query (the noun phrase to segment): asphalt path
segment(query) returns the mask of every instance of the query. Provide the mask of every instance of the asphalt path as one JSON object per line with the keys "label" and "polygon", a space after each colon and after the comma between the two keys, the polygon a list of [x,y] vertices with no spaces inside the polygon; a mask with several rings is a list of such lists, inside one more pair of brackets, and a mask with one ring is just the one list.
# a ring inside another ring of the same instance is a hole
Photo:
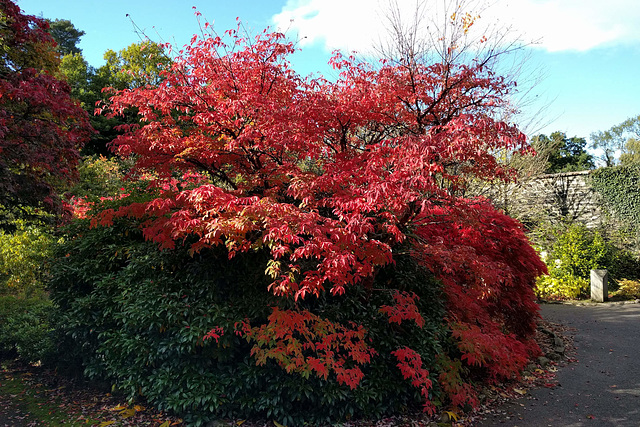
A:
{"label": "asphalt path", "polygon": [[597,426],[640,427],[640,304],[626,304],[605,303],[594,305],[542,304],[541,315],[549,321],[562,324],[575,329],[576,362],[559,369],[557,376],[558,386],[553,388],[543,388],[530,391],[522,398],[504,405],[493,415],[476,425],[484,427],[497,426],[537,427],[552,426],[572,427]]}

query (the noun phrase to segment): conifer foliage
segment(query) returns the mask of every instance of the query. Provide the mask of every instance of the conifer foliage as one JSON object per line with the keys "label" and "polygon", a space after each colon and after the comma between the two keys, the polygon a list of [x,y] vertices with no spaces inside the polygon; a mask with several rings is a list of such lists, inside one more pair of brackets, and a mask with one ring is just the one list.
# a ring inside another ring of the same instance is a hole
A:
{"label": "conifer foliage", "polygon": [[[437,364],[423,362],[424,355],[405,345],[391,350],[400,373],[422,398],[426,410],[432,410],[434,380],[455,405],[477,402],[464,374],[471,369],[491,380],[514,377],[538,349],[531,339],[537,314],[532,285],[544,268],[517,223],[481,200],[460,197],[469,179],[510,179],[511,173],[501,167],[491,154],[499,149],[526,150],[525,136],[515,127],[495,119],[513,88],[484,63],[409,64],[385,62],[373,65],[336,53],[330,63],[340,76],[335,82],[295,74],[286,59],[296,48],[279,33],[264,32],[251,39],[232,29],[221,37],[212,31],[184,46],[158,85],[118,91],[100,110],[111,117],[137,110],[141,123],[127,126],[113,146],[119,155],[136,159],[129,179],[148,181],[149,200],[94,210],[93,226],[109,226],[122,217],[140,221],[145,238],[170,251],[188,241],[192,254],[225,246],[230,258],[255,250],[269,254],[265,264],[256,266],[270,277],[269,291],[289,304],[274,308],[265,323],[254,325],[250,319],[238,319],[234,329],[215,327],[207,337],[216,341],[234,333],[250,341],[255,362],[275,361],[288,372],[334,379],[353,389],[362,382],[366,366],[381,352],[362,325],[352,322],[336,323],[313,311],[313,298],[348,298],[350,287],[376,294],[377,274],[407,253],[442,282],[448,308],[445,320],[453,347],[444,345]],[[423,327],[425,313],[419,312],[419,295],[400,286],[379,310],[391,324]]]}

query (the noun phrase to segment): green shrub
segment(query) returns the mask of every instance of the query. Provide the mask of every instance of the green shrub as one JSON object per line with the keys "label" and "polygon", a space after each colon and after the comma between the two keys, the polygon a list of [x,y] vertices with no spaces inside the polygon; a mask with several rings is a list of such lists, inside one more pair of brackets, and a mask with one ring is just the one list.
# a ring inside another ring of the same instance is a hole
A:
{"label": "green shrub", "polygon": [[625,279],[640,279],[640,261],[637,255],[625,249],[618,249],[613,252],[610,262],[607,267],[613,286],[617,286],[618,281]]}
{"label": "green shrub", "polygon": [[[425,402],[419,391],[403,378],[392,351],[406,345],[419,352],[433,380],[432,400],[438,401],[436,356],[447,339],[443,319],[444,307],[439,285],[407,255],[397,257],[396,265],[381,271],[371,288],[350,288],[347,294],[339,297],[328,295],[304,300],[304,308],[331,321],[347,325],[352,321],[365,326],[368,339],[378,354],[364,369],[365,377],[355,390],[340,384],[331,375],[326,379],[286,372],[271,360],[259,367],[250,355],[252,344],[233,333],[235,323],[247,319],[253,326],[266,323],[272,307],[291,308],[292,302],[274,296],[266,289],[270,280],[263,272],[266,256],[261,252],[236,255],[230,260],[225,249],[215,248],[190,256],[187,242],[174,250],[158,251],[157,246],[144,240],[135,223],[122,219],[109,228],[89,228],[87,221],[78,221],[69,228],[69,237],[59,249],[50,285],[51,295],[59,309],[61,329],[75,358],[67,363],[81,363],[90,378],[107,380],[131,398],[141,395],[161,409],[177,413],[188,422],[197,425],[213,418],[244,417],[265,417],[289,425],[340,421],[356,417],[377,417],[419,407]],[[418,309],[425,315],[425,325],[421,329],[413,323],[391,324],[379,307],[393,303],[389,287],[415,291],[420,297]],[[219,341],[202,339],[214,327],[221,327],[226,331]]]}
{"label": "green shrub", "polygon": [[0,296],[0,357],[17,357],[25,363],[47,362],[52,360],[55,350],[55,345],[51,323],[52,307],[51,302],[45,299],[27,299],[10,296]]}

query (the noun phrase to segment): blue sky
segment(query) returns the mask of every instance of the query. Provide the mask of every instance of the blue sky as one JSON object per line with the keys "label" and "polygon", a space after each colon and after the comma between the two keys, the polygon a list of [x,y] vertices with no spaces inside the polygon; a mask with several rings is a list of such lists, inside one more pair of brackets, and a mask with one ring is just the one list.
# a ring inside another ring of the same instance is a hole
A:
{"label": "blue sky", "polygon": [[[592,132],[607,129],[640,112],[640,0],[495,0],[490,8],[482,11],[479,22],[489,25],[497,22],[505,26],[511,25],[524,39],[539,41],[531,49],[527,68],[541,70],[544,79],[534,87],[534,105],[525,109],[524,116],[537,118],[536,125],[524,128],[530,135],[561,130],[569,136],[589,137]],[[385,30],[380,23],[384,20],[386,0],[141,0],[112,0],[108,2],[91,0],[17,0],[18,4],[26,13],[53,19],[68,19],[85,32],[80,45],[88,62],[95,66],[101,65],[103,52],[108,49],[118,50],[140,40],[131,20],[152,39],[183,46],[198,29],[193,6],[220,32],[235,27],[236,16],[254,33],[268,26],[285,31],[294,39],[300,38],[302,51],[293,58],[293,65],[299,73],[305,75],[311,72],[328,72],[327,61],[333,49],[367,51]],[[415,0],[397,0],[400,7],[411,13]],[[435,9],[443,0],[427,0],[427,13],[437,13]],[[449,2],[462,1],[481,7],[484,0],[445,0]],[[546,106],[541,114],[534,113]]]}

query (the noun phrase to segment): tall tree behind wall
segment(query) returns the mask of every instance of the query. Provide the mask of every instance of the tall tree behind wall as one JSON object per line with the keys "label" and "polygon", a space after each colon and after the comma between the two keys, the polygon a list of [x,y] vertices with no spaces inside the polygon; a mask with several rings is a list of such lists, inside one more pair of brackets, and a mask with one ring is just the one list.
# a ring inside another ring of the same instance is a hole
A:
{"label": "tall tree behind wall", "polygon": [[640,115],[630,118],[615,126],[607,130],[595,132],[591,136],[592,141],[591,148],[602,151],[600,159],[604,164],[604,166],[614,166],[619,164],[628,165],[634,164],[640,162]]}
{"label": "tall tree behind wall", "polygon": [[571,172],[591,169],[594,167],[593,158],[586,150],[586,142],[585,138],[575,136],[568,138],[564,132],[557,131],[552,133],[549,137],[543,134],[532,137],[532,145],[536,151],[542,151],[547,150],[549,154],[547,161],[547,165],[544,172],[549,173]]}

